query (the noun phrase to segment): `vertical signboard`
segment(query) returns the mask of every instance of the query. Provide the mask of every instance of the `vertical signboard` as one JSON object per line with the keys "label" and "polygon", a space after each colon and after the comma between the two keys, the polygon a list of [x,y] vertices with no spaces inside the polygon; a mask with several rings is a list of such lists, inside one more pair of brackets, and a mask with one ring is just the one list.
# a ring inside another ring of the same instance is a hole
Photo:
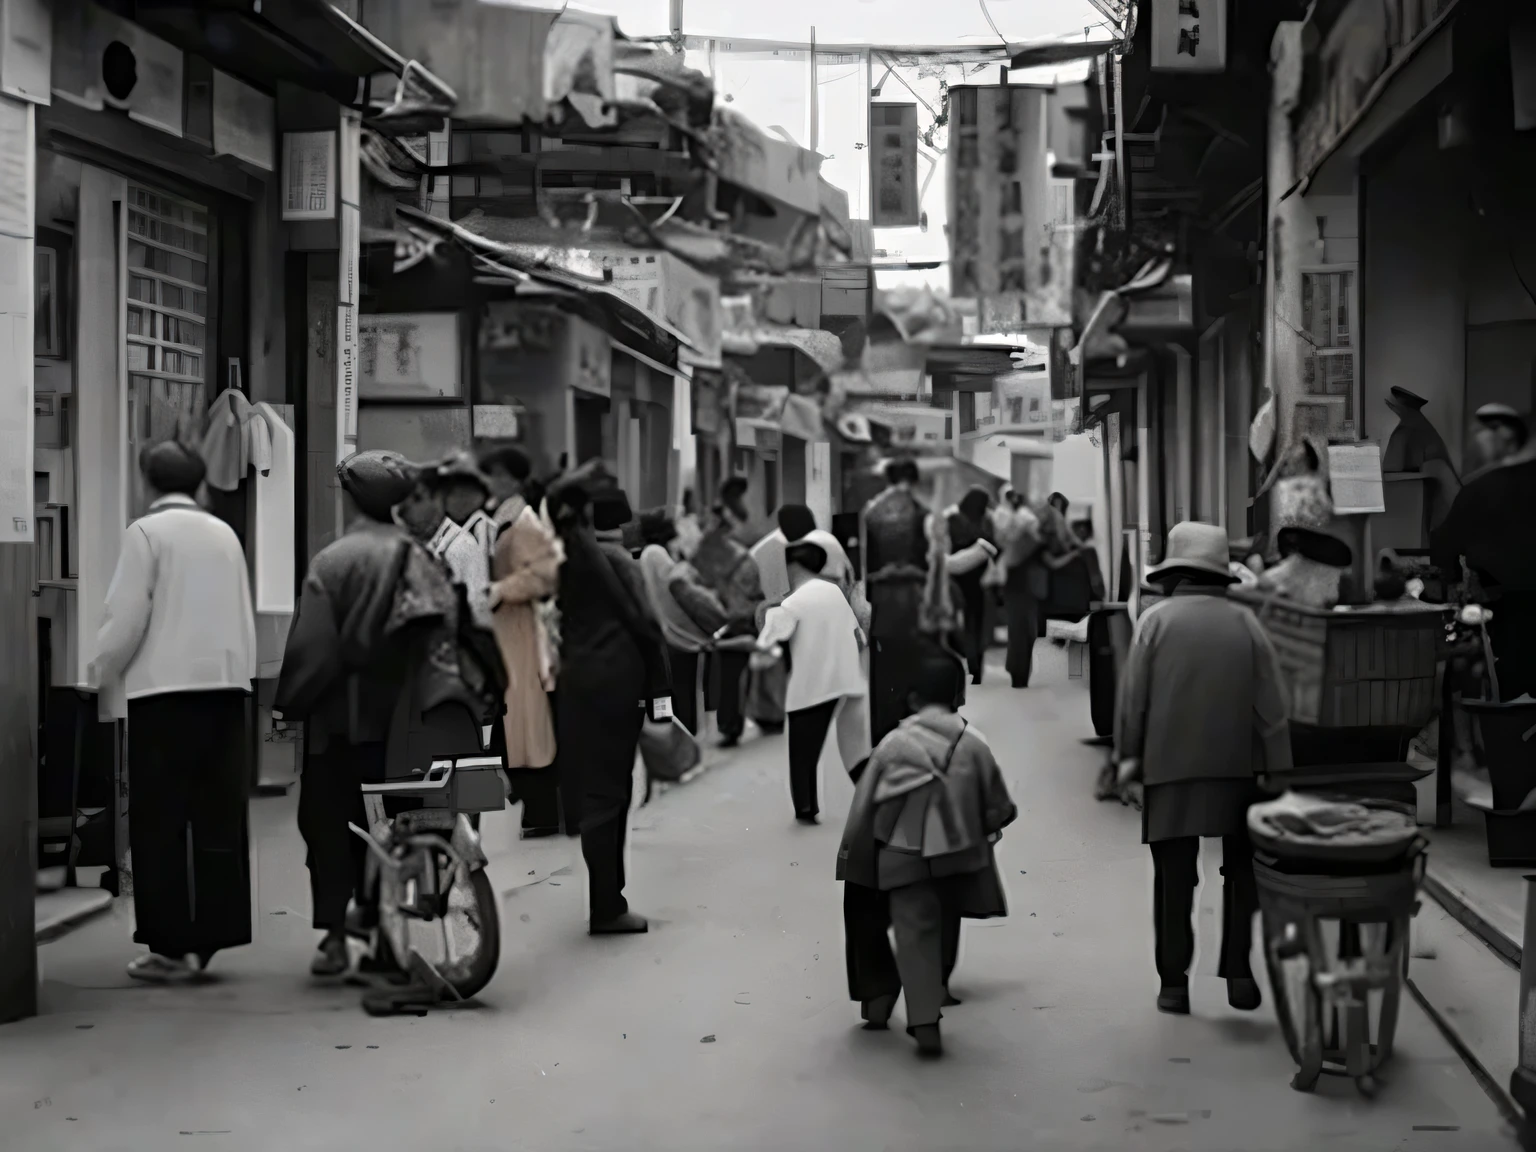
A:
{"label": "vertical signboard", "polygon": [[1151,66],[1153,70],[1176,72],[1222,72],[1226,66],[1227,0],[1152,0]]}
{"label": "vertical signboard", "polygon": [[328,220],[336,217],[336,200],[337,132],[322,131],[285,133],[283,139],[282,175],[284,198],[282,212],[282,220]]}
{"label": "vertical signboard", "polygon": [[34,111],[31,103],[0,97],[0,543],[30,543],[34,539],[33,408],[34,266],[32,229],[34,177]]}
{"label": "vertical signboard", "polygon": [[876,103],[871,105],[870,182],[873,193],[871,205],[873,227],[917,227],[920,223],[919,191],[917,181],[917,149],[918,127],[916,103]]}
{"label": "vertical signboard", "polygon": [[1000,333],[1071,324],[1071,268],[1051,256],[1065,241],[1058,239],[1047,158],[1048,91],[1020,86],[957,86],[950,89],[951,132],[947,154],[951,240],[951,296],[977,299],[984,329]]}
{"label": "vertical signboard", "polygon": [[339,275],[337,329],[337,462],[343,461],[357,450],[357,312],[359,296],[360,228],[360,115],[345,109],[341,114],[338,148]]}

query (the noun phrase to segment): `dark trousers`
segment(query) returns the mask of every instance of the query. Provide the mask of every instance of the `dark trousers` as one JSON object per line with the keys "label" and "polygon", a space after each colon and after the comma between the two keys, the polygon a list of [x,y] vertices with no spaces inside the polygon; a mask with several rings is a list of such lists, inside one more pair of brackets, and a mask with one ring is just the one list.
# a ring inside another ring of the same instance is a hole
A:
{"label": "dark trousers", "polygon": [[787,712],[788,750],[791,795],[796,817],[813,818],[819,813],[818,788],[818,769],[819,761],[839,700],[835,699],[809,708]]}
{"label": "dark trousers", "polygon": [[1040,603],[1028,586],[1027,565],[1021,565],[1010,570],[1004,592],[1007,632],[1006,666],[1014,687],[1028,687],[1032,672],[1034,645],[1040,634]]}
{"label": "dark trousers", "polygon": [[581,830],[581,846],[589,877],[589,913],[592,923],[600,923],[614,919],[628,912],[628,904],[623,892],[626,883],[624,855],[628,816],[627,812],[617,818]]}
{"label": "dark trousers", "polygon": [[957,581],[961,596],[963,616],[962,652],[969,666],[973,683],[981,684],[983,680],[984,662],[988,646],[987,637],[986,589],[982,586],[979,575],[973,579],[968,578]]}
{"label": "dark trousers", "polygon": [[[845,947],[850,999],[865,1003],[906,991],[908,1027],[936,1022],[958,957],[961,918],[950,880],[934,880],[884,892],[849,883],[844,884]],[[889,930],[895,927],[896,951],[892,952]]]}
{"label": "dark trousers", "polygon": [[749,653],[733,651],[719,651],[711,654],[709,661],[713,691],[712,696],[717,709],[717,721],[720,734],[724,739],[739,739],[745,730],[744,696],[749,658]]}
{"label": "dark trousers", "polygon": [[698,691],[699,653],[668,646],[673,689],[672,702],[675,718],[692,734],[697,736],[699,732],[699,695]]}
{"label": "dark trousers", "polygon": [[[1199,838],[1189,837],[1154,842],[1150,845],[1154,866],[1154,910],[1157,972],[1164,988],[1186,988],[1195,948],[1195,936],[1192,922],[1194,895],[1198,880]],[[1223,836],[1223,924],[1218,976],[1225,979],[1251,978],[1252,921],[1258,909],[1251,844],[1246,834]]]}
{"label": "dark trousers", "polygon": [[306,862],[310,876],[313,927],[330,934],[344,931],[349,902],[362,892],[367,846],[347,825],[367,826],[361,786],[366,780],[383,778],[384,748],[382,743],[355,745],[333,740],[323,752],[307,755],[301,776],[297,820],[307,851]]}
{"label": "dark trousers", "polygon": [[[541,768],[521,767],[507,769],[508,781],[511,787],[511,802],[522,806],[521,827],[524,832],[548,834],[559,831],[561,824],[560,791],[560,778],[557,761]],[[506,753],[505,723],[499,718],[493,729],[492,751],[504,757]]]}
{"label": "dark trousers", "polygon": [[219,950],[252,942],[247,796],[246,717],[248,694],[238,691],[200,691],[160,694],[129,701],[129,835],[134,877],[135,940],[159,955],[177,959],[194,954],[206,962]]}

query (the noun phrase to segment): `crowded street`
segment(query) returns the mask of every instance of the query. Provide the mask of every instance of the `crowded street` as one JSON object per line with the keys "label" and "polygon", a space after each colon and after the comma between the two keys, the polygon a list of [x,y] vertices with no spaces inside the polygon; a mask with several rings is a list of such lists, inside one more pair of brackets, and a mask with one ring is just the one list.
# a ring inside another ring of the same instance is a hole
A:
{"label": "crowded street", "polygon": [[[135,988],[121,967],[134,951],[119,913],[42,949],[44,1016],[0,1030],[0,1114],[6,1118],[5,1147],[37,1152],[186,1147],[217,1149],[668,1149],[1111,1149],[1273,1152],[1318,1148],[1489,1152],[1513,1146],[1488,1098],[1416,1003],[1405,1003],[1394,1064],[1376,1101],[1358,1100],[1347,1080],[1325,1080],[1313,1098],[1290,1090],[1291,1065],[1269,1008],[1246,1018],[1228,1009],[1204,941],[1192,977],[1193,1015],[1179,1019],[1155,1011],[1148,904],[1150,870],[1132,809],[1091,799],[1102,751],[1083,746],[1088,695],[1060,652],[1041,643],[1037,688],[1013,693],[995,663],[965,713],[989,735],[1021,810],[998,850],[1011,915],[967,926],[953,988],[964,1004],[945,1012],[946,1061],[919,1064],[901,1032],[865,1033],[847,996],[835,861],[840,820],[802,828],[791,819],[782,737],[751,736],[729,757],[632,813],[630,902],[651,918],[651,934],[614,940],[585,936],[580,857],[564,840],[518,841],[508,816],[486,825],[491,875],[502,898],[503,960],[481,1006],[378,1021],[359,1013],[355,990],[314,987],[302,972],[311,948],[301,850],[286,800],[255,801],[256,937],[205,987]],[[823,764],[823,810],[841,812],[852,792],[829,753]],[[1220,905],[1205,888],[1200,919],[1209,928]]]}

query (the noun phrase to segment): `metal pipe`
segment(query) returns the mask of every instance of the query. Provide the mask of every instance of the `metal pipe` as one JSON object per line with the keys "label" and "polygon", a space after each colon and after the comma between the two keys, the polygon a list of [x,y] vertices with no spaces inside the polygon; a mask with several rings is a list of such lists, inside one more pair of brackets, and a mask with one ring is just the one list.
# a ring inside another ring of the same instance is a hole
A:
{"label": "metal pipe", "polygon": [[1526,1118],[1520,1132],[1522,1147],[1528,1150],[1536,1149],[1536,1077],[1536,875],[1525,875],[1525,911],[1520,979],[1518,1064],[1511,1076],[1510,1094]]}

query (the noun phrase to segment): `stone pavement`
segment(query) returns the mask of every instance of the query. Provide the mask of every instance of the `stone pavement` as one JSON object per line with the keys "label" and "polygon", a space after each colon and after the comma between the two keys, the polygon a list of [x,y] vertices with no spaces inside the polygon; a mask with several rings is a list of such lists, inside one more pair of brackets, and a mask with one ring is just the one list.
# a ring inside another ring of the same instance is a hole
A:
{"label": "stone pavement", "polygon": [[[503,961],[482,1007],[386,1021],[363,1016],[354,990],[314,987],[304,973],[314,938],[291,800],[254,801],[258,942],[216,961],[221,981],[192,989],[131,988],[122,966],[135,953],[123,908],[42,949],[45,1015],[0,1030],[0,1147],[25,1152],[161,1149],[596,1150],[1110,1150],[1261,1152],[1323,1148],[1492,1152],[1513,1146],[1493,1106],[1417,1006],[1405,1001],[1397,1058],[1376,1101],[1359,1100],[1348,1082],[1325,1080],[1313,1097],[1290,1091],[1291,1065],[1269,1008],[1246,1018],[1227,1009],[1210,947],[1197,962],[1192,1018],[1166,1018],[1153,1009],[1149,863],[1134,812],[1090,798],[1099,753],[1078,743],[1088,727],[1086,693],[1055,651],[1042,648],[1041,687],[1014,693],[997,669],[967,710],[993,741],[1022,814],[999,850],[1013,911],[1007,920],[967,925],[955,990],[967,1003],[945,1015],[945,1060],[920,1063],[903,1031],[864,1033],[846,996],[835,851],[850,787],[824,760],[824,827],[793,824],[782,738],[753,741],[722,766],[634,813],[629,895],[654,924],[647,937],[594,940],[584,936],[584,880],[576,847],[567,841],[515,842],[510,813],[488,829],[494,882],[503,895]],[[1207,934],[1219,921],[1207,890],[1200,919]]]}

